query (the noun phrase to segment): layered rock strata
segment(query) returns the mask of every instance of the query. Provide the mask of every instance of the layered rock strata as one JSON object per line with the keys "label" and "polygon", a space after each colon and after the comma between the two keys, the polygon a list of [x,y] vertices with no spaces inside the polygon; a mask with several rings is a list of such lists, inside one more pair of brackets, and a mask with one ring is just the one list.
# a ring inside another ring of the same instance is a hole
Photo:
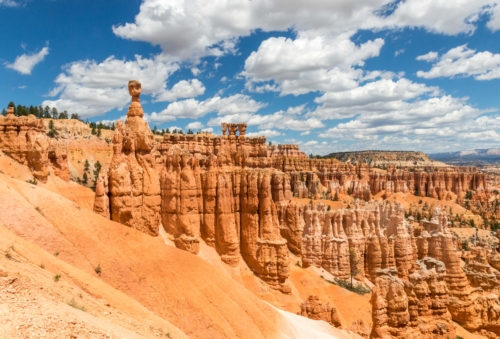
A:
{"label": "layered rock strata", "polygon": [[163,155],[174,145],[187,149],[192,153],[207,157],[210,153],[219,156],[219,152],[224,152],[227,161],[236,166],[242,166],[256,168],[274,168],[290,175],[291,179],[291,190],[297,197],[306,198],[333,197],[335,193],[349,194],[353,197],[369,201],[373,195],[384,192],[386,197],[398,192],[415,194],[442,199],[454,199],[455,195],[462,196],[470,189],[488,197],[492,191],[485,174],[472,167],[419,166],[413,172],[407,169],[399,170],[394,166],[389,166],[385,172],[379,170],[362,163],[354,165],[340,162],[336,159],[310,159],[295,145],[289,145],[267,146],[265,137],[249,138],[245,136],[246,124],[224,124],[221,138],[208,133],[196,134],[165,134],[159,149]]}
{"label": "layered rock strata", "polygon": [[351,273],[350,252],[358,264],[359,278],[367,277],[372,280],[376,279],[376,270],[392,267],[397,267],[400,277],[407,277],[416,258],[416,245],[412,227],[404,218],[404,211],[400,205],[387,205],[375,203],[355,205],[353,209],[328,210],[324,204],[304,205],[290,203],[278,212],[282,221],[281,233],[288,242],[288,246],[293,253],[301,256],[304,267],[312,266],[321,267],[340,279],[347,279]]}
{"label": "layered rock strata", "polygon": [[447,216],[440,209],[436,208],[430,221],[420,222],[424,230],[417,239],[418,254],[419,258],[426,257],[431,257],[443,262],[446,268],[445,280],[450,294],[450,300],[448,308],[454,320],[469,331],[476,331],[485,330],[500,334],[500,301],[498,295],[487,290],[491,283],[490,279],[496,279],[496,274],[490,274],[491,270],[487,266],[487,261],[481,257],[480,251],[478,254],[480,256],[463,269],[459,253],[453,234],[449,231]]}
{"label": "layered rock strata", "polygon": [[52,165],[55,171],[55,174],[67,181],[69,180],[69,170],[67,160],[67,150],[64,145],[54,140],[50,140],[44,133],[44,125],[42,120],[37,118],[33,115],[19,117],[15,116],[13,107],[9,107],[6,117],[0,115],[0,149],[18,162],[29,167],[34,177],[43,182],[47,181],[50,170],[49,166]]}
{"label": "layered rock strata", "polygon": [[[283,159],[282,164],[275,161],[275,167],[291,174],[293,178],[305,177],[305,184],[312,197],[316,196],[315,188],[320,186],[323,196],[328,195],[332,198],[335,193],[349,194],[354,197],[368,201],[371,196],[384,192],[386,198],[395,193],[409,193],[417,195],[431,197],[441,200],[452,200],[464,196],[466,192],[470,190],[476,192],[477,199],[483,196],[487,197],[491,195],[492,190],[488,181],[488,176],[474,168],[463,167],[443,168],[418,168],[414,171],[390,169],[385,172],[376,171],[363,164],[359,164],[355,166],[346,164],[341,165],[329,159],[305,159],[304,166],[291,166],[294,162],[290,159]],[[296,190],[295,184],[300,180],[292,180],[292,191]]]}
{"label": "layered rock strata", "polygon": [[432,258],[426,258],[416,262],[414,272],[409,276],[409,280],[404,280],[397,277],[397,270],[391,269],[378,270],[372,297],[372,312],[373,326],[371,338],[441,338],[454,339],[456,335],[451,315],[448,310],[449,298],[445,277],[446,268],[443,263]]}

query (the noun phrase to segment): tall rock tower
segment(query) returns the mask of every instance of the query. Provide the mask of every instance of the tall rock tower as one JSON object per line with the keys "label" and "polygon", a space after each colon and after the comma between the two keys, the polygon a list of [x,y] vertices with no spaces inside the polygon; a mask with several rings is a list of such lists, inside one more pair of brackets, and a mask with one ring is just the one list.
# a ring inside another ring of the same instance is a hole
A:
{"label": "tall rock tower", "polygon": [[159,178],[155,168],[155,145],[154,136],[147,123],[143,118],[144,112],[140,103],[141,83],[132,79],[127,85],[132,99],[125,124],[118,120],[113,136],[113,148],[114,154],[108,171],[101,174],[96,185],[96,196],[94,204],[94,211],[112,220],[123,224],[153,236],[158,236],[160,221],[160,207],[161,203]]}

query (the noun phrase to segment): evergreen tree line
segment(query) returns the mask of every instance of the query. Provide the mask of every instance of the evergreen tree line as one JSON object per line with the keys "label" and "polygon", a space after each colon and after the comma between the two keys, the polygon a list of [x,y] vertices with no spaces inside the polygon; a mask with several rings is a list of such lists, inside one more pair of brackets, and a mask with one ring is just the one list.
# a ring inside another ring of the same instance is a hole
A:
{"label": "evergreen tree line", "polygon": [[[62,119],[75,119],[83,122],[85,121],[76,113],[69,114],[66,110],[59,112],[56,107],[43,106],[41,105],[37,106],[29,105],[31,106],[17,105],[11,101],[7,107],[14,107],[14,115],[19,116],[27,116],[31,114],[38,118],[55,119],[53,120]],[[104,124],[101,122],[89,122],[88,119],[84,123],[89,123],[89,126],[92,130],[92,134],[99,136],[101,135],[101,129],[111,130],[115,130],[115,123],[108,125]],[[165,129],[158,129],[155,125],[152,131],[156,135],[171,134],[184,134],[183,129],[173,129],[172,132],[169,128]],[[193,132],[190,128],[185,134],[198,134],[203,133],[202,131]],[[6,117],[7,114],[7,109],[3,108],[1,114]]]}
{"label": "evergreen tree line", "polygon": [[[17,105],[17,106],[12,101],[7,105],[14,108],[14,114],[17,116],[27,116],[31,114],[39,118],[62,119],[75,119],[83,121],[77,113],[72,113],[71,115],[65,110],[61,112],[58,112],[57,108],[47,106],[43,107],[42,105],[38,106],[29,105],[31,106]],[[8,111],[4,108],[2,111],[2,115],[6,116]]]}
{"label": "evergreen tree line", "polygon": [[77,177],[77,182],[81,184],[87,185],[89,181],[89,176],[92,175],[92,182],[91,189],[95,191],[97,180],[101,171],[102,167],[102,166],[98,160],[94,165],[94,168],[91,175],[90,166],[89,160],[85,160],[84,167],[84,172],[82,178]]}
{"label": "evergreen tree line", "polygon": [[[184,134],[184,131],[183,133],[182,129],[173,129],[172,132],[169,128],[165,129],[158,129],[157,126],[154,126],[152,130],[153,134],[162,135],[166,133],[167,134]],[[185,133],[187,134],[199,134],[203,132],[199,131],[198,131],[195,133],[190,129]]]}

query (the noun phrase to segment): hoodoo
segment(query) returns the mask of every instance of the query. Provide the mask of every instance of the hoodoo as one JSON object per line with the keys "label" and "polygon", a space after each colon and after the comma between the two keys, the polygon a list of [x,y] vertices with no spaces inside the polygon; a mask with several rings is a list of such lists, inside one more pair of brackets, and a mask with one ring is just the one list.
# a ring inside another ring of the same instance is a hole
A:
{"label": "hoodoo", "polygon": [[144,112],[140,104],[141,84],[137,81],[133,80],[127,85],[132,99],[127,115],[126,122],[117,121],[113,137],[113,157],[108,171],[101,174],[96,184],[96,197],[94,205],[94,211],[112,220],[137,229],[153,236],[158,236],[160,221],[160,196],[159,177],[156,169],[155,146],[154,137],[147,123],[143,118]]}
{"label": "hoodoo", "polygon": [[[355,272],[355,277],[362,282],[366,278],[375,284],[372,301],[373,309],[373,338],[391,337],[454,338],[455,334],[451,319],[474,331],[484,329],[500,333],[498,329],[500,317],[500,303],[496,294],[471,287],[481,284],[478,271],[491,276],[485,255],[464,272],[460,265],[460,257],[445,214],[436,208],[431,221],[423,220],[418,226],[406,219],[402,205],[371,201],[373,195],[385,189],[386,196],[399,192],[415,192],[444,199],[452,194],[459,196],[471,189],[481,195],[488,196],[492,193],[484,175],[471,168],[422,168],[414,172],[393,169],[382,175],[363,164],[354,166],[331,159],[309,159],[294,145],[267,146],[264,137],[250,138],[245,135],[246,124],[222,124],[222,136],[215,136],[209,133],[193,134],[164,134],[162,141],[157,143],[143,116],[139,97],[142,85],[136,81],[129,81],[129,89],[132,99],[125,123],[117,122],[113,137],[113,157],[108,171],[101,173],[97,183],[94,211],[108,218],[156,237],[161,226],[177,247],[197,255],[202,241],[214,248],[226,265],[235,266],[243,259],[254,273],[271,287],[285,293],[293,292],[289,284],[290,266],[289,252],[301,258],[303,268],[314,267],[323,269],[338,279],[346,279]],[[303,305],[302,313],[314,319],[322,319],[334,324],[338,323],[335,308],[323,304],[315,297],[310,297]],[[344,192],[358,198],[352,208],[331,209],[321,202],[302,203],[296,197],[330,198]]]}

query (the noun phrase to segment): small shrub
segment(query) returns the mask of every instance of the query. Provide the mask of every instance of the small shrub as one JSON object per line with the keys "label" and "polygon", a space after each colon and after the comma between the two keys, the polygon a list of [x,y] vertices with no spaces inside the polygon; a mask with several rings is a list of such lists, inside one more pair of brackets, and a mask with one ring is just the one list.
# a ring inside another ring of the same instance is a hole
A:
{"label": "small shrub", "polygon": [[97,267],[95,267],[95,271],[100,277],[102,270],[100,266],[100,264],[99,263]]}
{"label": "small shrub", "polygon": [[30,180],[27,180],[26,182],[31,184],[33,185],[37,185],[38,181],[37,181],[36,177],[34,177]]}
{"label": "small shrub", "polygon": [[456,339],[465,339],[461,336],[458,336],[457,334]]}
{"label": "small shrub", "polygon": [[368,288],[361,284],[353,285],[351,285],[348,281],[339,279],[334,277],[334,281],[329,280],[325,279],[327,282],[338,286],[348,290],[357,294],[362,295],[367,294],[373,292]]}
{"label": "small shrub", "polygon": [[423,202],[421,198],[418,203],[418,204],[422,204]]}
{"label": "small shrub", "polygon": [[44,263],[41,263],[40,266],[40,268],[45,269],[45,267]]}
{"label": "small shrub", "polygon": [[59,254],[59,252],[55,252],[54,255],[55,256],[57,257]]}
{"label": "small shrub", "polygon": [[5,254],[5,257],[10,260],[14,260],[12,255],[11,252],[11,251],[15,251],[14,246],[9,246]]}
{"label": "small shrub", "polygon": [[300,261],[297,261],[296,264],[296,266],[301,267]]}
{"label": "small shrub", "polygon": [[70,302],[69,301],[68,305],[76,309],[78,309],[85,312],[86,310],[85,306],[81,305],[78,305],[74,299],[73,297]]}
{"label": "small shrub", "polygon": [[54,276],[53,279],[56,283],[57,282],[60,280],[61,276],[62,275],[58,274]]}

